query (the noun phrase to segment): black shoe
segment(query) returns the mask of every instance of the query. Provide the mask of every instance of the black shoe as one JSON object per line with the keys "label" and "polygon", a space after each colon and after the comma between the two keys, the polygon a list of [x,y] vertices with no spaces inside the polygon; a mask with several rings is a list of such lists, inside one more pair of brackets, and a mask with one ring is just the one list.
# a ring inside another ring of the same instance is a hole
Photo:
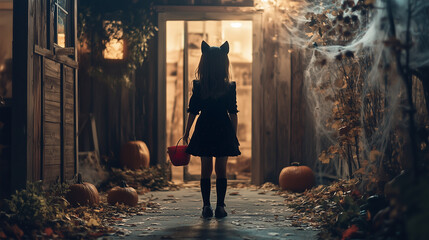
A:
{"label": "black shoe", "polygon": [[217,206],[215,212],[215,217],[218,218],[223,218],[227,216],[227,212],[225,211],[224,206]]}
{"label": "black shoe", "polygon": [[202,212],[202,217],[205,218],[209,218],[213,217],[213,210],[211,206],[204,206]]}

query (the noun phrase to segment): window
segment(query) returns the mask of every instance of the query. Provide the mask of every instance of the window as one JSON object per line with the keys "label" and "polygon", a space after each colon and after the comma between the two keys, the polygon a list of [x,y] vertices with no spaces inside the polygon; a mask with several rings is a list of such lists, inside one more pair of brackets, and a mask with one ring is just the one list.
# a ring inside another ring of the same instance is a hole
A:
{"label": "window", "polygon": [[55,0],[55,9],[56,7],[55,16],[56,20],[55,29],[56,44],[61,47],[66,47],[67,27],[67,20],[69,13],[67,10],[67,0]]}

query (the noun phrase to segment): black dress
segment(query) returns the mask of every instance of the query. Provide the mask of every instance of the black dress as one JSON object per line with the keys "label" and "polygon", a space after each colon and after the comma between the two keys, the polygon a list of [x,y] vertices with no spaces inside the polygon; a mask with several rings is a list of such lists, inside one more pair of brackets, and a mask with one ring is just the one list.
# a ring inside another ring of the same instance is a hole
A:
{"label": "black dress", "polygon": [[205,99],[201,97],[200,90],[200,82],[194,79],[193,84],[193,93],[189,103],[188,112],[197,115],[202,111],[196,123],[195,129],[188,146],[186,152],[192,155],[197,156],[213,157],[236,156],[240,155],[238,138],[237,140],[234,128],[228,114],[237,114],[236,95],[236,87],[235,82],[229,83],[228,90],[224,95],[217,98],[209,98]]}

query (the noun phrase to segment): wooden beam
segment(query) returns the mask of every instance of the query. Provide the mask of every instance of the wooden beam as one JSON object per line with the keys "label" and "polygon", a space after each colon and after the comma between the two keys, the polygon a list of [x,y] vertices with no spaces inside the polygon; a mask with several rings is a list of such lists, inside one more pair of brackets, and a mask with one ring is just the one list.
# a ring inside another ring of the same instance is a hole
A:
{"label": "wooden beam", "polygon": [[248,8],[232,7],[224,7],[202,6],[164,6],[157,9],[159,14],[164,14],[165,20],[186,20],[190,21],[219,20],[252,20],[253,16],[260,11],[256,11],[245,10]]}
{"label": "wooden beam", "polygon": [[67,48],[59,47],[55,47],[54,50],[55,55],[74,55],[75,53],[75,48],[73,47],[65,47]]}
{"label": "wooden beam", "polygon": [[[78,97],[78,72],[77,68],[75,69],[74,70],[74,114],[74,118],[75,144],[75,173],[76,175],[79,171],[78,156],[79,149],[78,136],[78,130],[79,132],[78,125],[78,111],[79,113],[78,106],[78,102],[79,104]],[[77,0],[73,0],[73,9],[72,13],[73,17],[73,30],[74,28],[73,35],[73,46],[75,50],[74,59],[76,63],[78,63],[77,44],[78,46],[77,29]]]}
{"label": "wooden beam", "polygon": [[167,5],[169,6],[155,6],[155,10],[159,12],[213,12],[230,13],[234,12],[247,13],[255,13],[261,11],[259,10],[258,10],[254,7],[246,7],[224,6],[184,6],[176,5],[178,6],[171,5]]}
{"label": "wooden beam", "polygon": [[158,132],[157,130],[158,148],[157,155],[158,163],[162,162],[166,162],[166,112],[166,55],[166,13],[159,13],[158,16],[158,75],[157,88],[158,94],[157,105]]}
{"label": "wooden beam", "polygon": [[47,58],[64,64],[73,68],[78,68],[78,62],[71,58],[67,56],[58,55],[54,54],[54,52],[48,49],[42,47],[38,45],[34,45],[34,53],[43,56]]}
{"label": "wooden beam", "polygon": [[47,48],[51,50],[52,50],[55,42],[55,30],[54,26],[56,21],[54,15],[55,17],[55,1],[53,0],[48,0],[49,3],[48,8],[49,9],[48,14],[48,26],[47,24],[48,30],[48,39]]}
{"label": "wooden beam", "polygon": [[33,133],[33,128],[29,126],[33,119],[28,117],[33,113],[30,104],[32,97],[31,79],[33,63],[31,55],[29,51],[29,47],[33,42],[33,32],[34,28],[32,15],[30,15],[30,8],[29,3],[33,1],[14,0],[15,9],[13,12],[13,48],[12,52],[13,56],[13,85],[12,126],[12,150],[11,173],[11,188],[12,192],[17,189],[25,188],[26,182],[32,178],[31,165],[31,157],[30,153],[32,149],[31,143],[33,139],[29,138]]}
{"label": "wooden beam", "polygon": [[252,155],[251,180],[253,184],[259,185],[263,183],[263,160],[261,152],[261,142],[262,130],[261,126],[262,122],[262,110],[263,108],[261,99],[262,95],[262,86],[261,82],[262,74],[262,58],[263,54],[262,49],[263,40],[262,35],[262,14],[255,14],[253,17],[253,40],[252,73]]}

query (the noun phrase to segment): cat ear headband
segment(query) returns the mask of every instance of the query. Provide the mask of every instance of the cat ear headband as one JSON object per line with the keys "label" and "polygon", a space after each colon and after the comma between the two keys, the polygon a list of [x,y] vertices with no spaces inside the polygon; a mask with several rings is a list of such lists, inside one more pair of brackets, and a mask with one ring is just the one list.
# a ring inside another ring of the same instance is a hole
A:
{"label": "cat ear headband", "polygon": [[228,41],[225,41],[219,48],[217,47],[210,47],[203,39],[201,46],[202,53],[205,54],[209,52],[210,48],[216,48],[220,49],[223,53],[228,54],[229,52],[229,45]]}

